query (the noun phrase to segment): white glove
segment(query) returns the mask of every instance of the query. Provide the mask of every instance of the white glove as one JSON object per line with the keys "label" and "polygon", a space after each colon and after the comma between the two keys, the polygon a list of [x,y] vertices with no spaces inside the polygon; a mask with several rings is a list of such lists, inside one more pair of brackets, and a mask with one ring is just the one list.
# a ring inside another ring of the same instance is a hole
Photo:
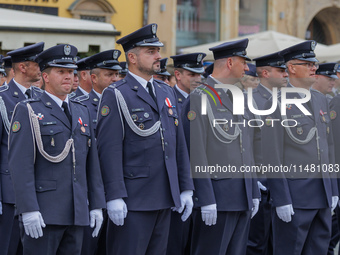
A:
{"label": "white glove", "polygon": [[94,230],[92,234],[92,237],[97,237],[103,222],[103,214],[102,209],[95,209],[90,211],[90,227],[93,228],[94,228]]}
{"label": "white glove", "polygon": [[122,198],[118,198],[120,199],[115,199],[108,202],[107,203],[107,212],[109,217],[113,222],[115,224],[118,226],[123,226],[124,224],[124,218],[126,218],[127,214],[127,208],[126,204]]}
{"label": "white glove", "polygon": [[42,228],[44,228],[46,226],[42,217],[41,213],[38,211],[32,211],[34,212],[30,212],[22,213],[22,219],[26,235],[36,239],[43,236],[43,233]]}
{"label": "white glove", "polygon": [[0,200],[0,215],[2,215],[2,202]]}
{"label": "white glove", "polygon": [[257,213],[259,208],[259,204],[260,202],[258,198],[254,198],[256,199],[252,199],[253,203],[252,213],[251,214],[251,218],[253,218],[256,214]]}
{"label": "white glove", "polygon": [[278,216],[282,221],[286,222],[290,222],[292,219],[292,217],[291,216],[295,214],[293,210],[292,204],[288,204],[290,205],[287,205],[276,207],[276,211]]}
{"label": "white glove", "polygon": [[[181,218],[183,222],[187,220],[190,215],[191,215],[193,206],[193,199],[192,201],[193,191],[191,190],[185,190],[187,191],[183,191],[180,195],[181,207],[177,208],[175,208],[175,211],[182,213],[184,209],[184,213],[183,214],[181,217]],[[185,211],[184,208],[184,206],[185,207]]]}
{"label": "white glove", "polygon": [[216,224],[217,218],[217,205],[215,204],[210,204],[212,205],[202,206],[201,209],[202,219],[205,223],[205,224],[209,226],[214,225]]}
{"label": "white glove", "polygon": [[263,191],[267,191],[267,188],[259,181],[257,181],[258,188],[261,195],[261,189]]}
{"label": "white glove", "polygon": [[332,196],[332,206],[331,210],[333,211],[336,207],[338,203],[339,199],[339,197],[337,196]]}

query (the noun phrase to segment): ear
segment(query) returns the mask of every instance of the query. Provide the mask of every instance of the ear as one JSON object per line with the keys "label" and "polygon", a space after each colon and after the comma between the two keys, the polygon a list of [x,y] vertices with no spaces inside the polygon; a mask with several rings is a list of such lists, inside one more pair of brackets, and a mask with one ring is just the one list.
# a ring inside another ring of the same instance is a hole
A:
{"label": "ear", "polygon": [[295,66],[291,64],[289,64],[288,63],[287,68],[289,71],[289,73],[295,74],[296,72]]}
{"label": "ear", "polygon": [[264,78],[268,78],[269,77],[269,73],[268,70],[264,69],[263,68],[262,75]]}
{"label": "ear", "polygon": [[131,52],[129,52],[128,55],[129,63],[134,64],[137,62],[137,55],[135,53]]}
{"label": "ear", "polygon": [[46,83],[44,84],[49,83],[49,75],[45,72],[43,72],[42,75],[42,80],[43,78],[45,82]]}
{"label": "ear", "polygon": [[181,73],[177,70],[175,70],[174,73],[175,79],[176,77],[176,82],[181,79]]}
{"label": "ear", "polygon": [[91,78],[92,84],[97,84],[98,78],[96,74],[91,74]]}
{"label": "ear", "polygon": [[226,64],[228,69],[231,69],[233,65],[233,60],[230,56],[229,58],[227,58]]}
{"label": "ear", "polygon": [[87,72],[85,71],[80,71],[81,77],[82,80],[86,80],[87,78]]}
{"label": "ear", "polygon": [[18,67],[20,71],[20,72],[25,73],[26,73],[26,68],[27,66],[23,63],[19,63]]}

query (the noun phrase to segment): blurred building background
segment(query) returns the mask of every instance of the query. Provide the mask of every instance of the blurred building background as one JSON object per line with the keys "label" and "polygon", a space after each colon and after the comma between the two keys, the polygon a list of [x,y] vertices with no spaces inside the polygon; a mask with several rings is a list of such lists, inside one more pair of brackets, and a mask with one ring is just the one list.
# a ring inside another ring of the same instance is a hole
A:
{"label": "blurred building background", "polygon": [[[242,36],[254,34],[269,30],[274,31],[303,39],[313,39],[322,44],[329,45],[340,43],[340,0],[212,0],[80,0],[0,0],[0,8],[24,11],[72,19],[66,22],[71,26],[68,36],[76,34],[85,36],[81,43],[85,40],[88,47],[83,44],[82,53],[88,54],[113,48],[122,49],[115,41],[146,24],[155,22],[159,25],[158,36],[166,46],[160,50],[163,58],[183,52],[183,48],[209,43],[228,40]],[[0,35],[1,49],[6,51],[10,50],[3,42],[3,32],[20,32],[20,23],[14,28],[9,25],[21,18],[18,14],[0,25]],[[89,31],[80,26],[77,33],[77,27],[71,20],[76,19],[98,23],[98,35],[89,24]],[[48,26],[26,32],[40,34],[39,40],[44,31],[53,32],[54,30],[48,31]],[[62,22],[62,26],[57,33],[67,38],[62,32],[69,27]],[[100,44],[104,37],[112,39],[107,45]],[[99,25],[101,23],[111,24],[110,31]],[[32,41],[25,41],[24,35],[20,42],[21,44],[36,43]],[[124,59],[123,54],[119,60]],[[18,43],[13,48],[17,48]]]}

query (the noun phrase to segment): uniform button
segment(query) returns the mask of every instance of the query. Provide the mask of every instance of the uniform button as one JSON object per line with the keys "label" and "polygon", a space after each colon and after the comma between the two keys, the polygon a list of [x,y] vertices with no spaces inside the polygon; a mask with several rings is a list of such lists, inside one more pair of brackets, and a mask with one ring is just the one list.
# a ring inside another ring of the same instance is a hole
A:
{"label": "uniform button", "polygon": [[74,178],[74,182],[78,181],[76,180],[78,179]]}
{"label": "uniform button", "polygon": [[50,133],[53,134],[53,130],[50,130]]}
{"label": "uniform button", "polygon": [[10,170],[5,170],[6,173],[10,172],[8,171]]}
{"label": "uniform button", "polygon": [[164,131],[167,129],[163,128],[163,132]]}
{"label": "uniform button", "polygon": [[42,190],[42,187],[40,186],[37,188],[40,190]]}
{"label": "uniform button", "polygon": [[198,201],[198,197],[195,197],[195,201]]}
{"label": "uniform button", "polygon": [[321,149],[321,152],[323,152],[323,149]]}
{"label": "uniform button", "polygon": [[215,180],[217,178],[219,177],[216,175],[214,175]]}
{"label": "uniform button", "polygon": [[245,149],[243,147],[243,152],[245,152]]}
{"label": "uniform button", "polygon": [[169,145],[167,144],[169,143],[165,142],[165,146]]}
{"label": "uniform button", "polygon": [[166,161],[168,158],[168,156],[165,156]]}
{"label": "uniform button", "polygon": [[129,174],[131,178],[132,177],[135,176],[131,173]]}

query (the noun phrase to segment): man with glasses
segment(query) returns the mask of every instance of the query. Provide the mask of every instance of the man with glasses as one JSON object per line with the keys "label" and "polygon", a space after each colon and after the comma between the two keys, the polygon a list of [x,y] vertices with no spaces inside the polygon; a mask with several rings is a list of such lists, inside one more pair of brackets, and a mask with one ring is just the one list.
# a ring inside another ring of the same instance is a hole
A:
{"label": "man with glasses", "polygon": [[[263,164],[278,167],[295,168],[297,171],[281,171],[267,174],[273,210],[273,238],[274,254],[279,255],[314,255],[327,254],[331,231],[331,209],[334,209],[338,201],[338,193],[336,180],[328,170],[334,167],[334,149],[329,107],[326,97],[320,93],[310,89],[315,80],[315,73],[318,67],[317,59],[315,57],[314,50],[316,45],[316,41],[305,41],[282,51],[290,81],[287,88],[306,89],[294,92],[286,93],[286,98],[294,100],[301,100],[309,90],[312,98],[305,103],[280,105],[272,115],[266,117],[265,124],[262,129],[262,140],[263,158]],[[287,113],[281,116],[280,110],[284,107]],[[285,120],[286,126],[280,125],[281,120]],[[266,108],[271,105],[272,101],[267,101]],[[321,171],[317,171],[322,166],[326,167]],[[308,111],[310,115],[302,111],[302,109]],[[275,123],[271,120],[280,120]]]}

